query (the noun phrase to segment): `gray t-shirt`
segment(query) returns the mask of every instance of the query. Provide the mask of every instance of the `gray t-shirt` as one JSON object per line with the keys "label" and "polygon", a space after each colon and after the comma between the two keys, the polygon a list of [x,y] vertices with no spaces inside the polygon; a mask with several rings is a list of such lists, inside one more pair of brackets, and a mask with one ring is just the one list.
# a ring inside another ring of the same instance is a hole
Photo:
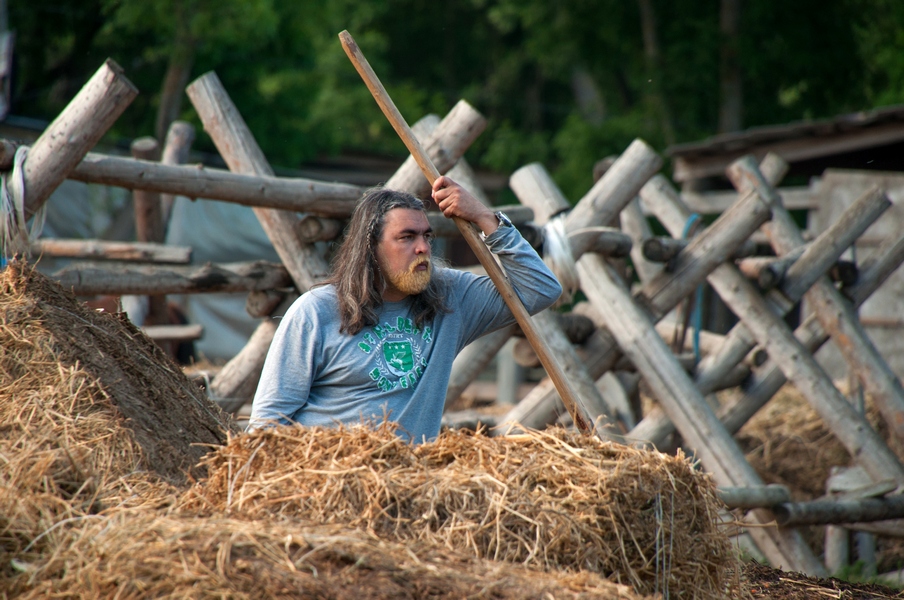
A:
{"label": "gray t-shirt", "polygon": [[[481,335],[513,323],[514,318],[489,277],[450,269],[436,269],[433,277],[442,277],[447,291],[446,303],[452,312],[438,314],[430,324],[415,328],[409,300],[382,304],[379,323],[354,335],[341,334],[334,286],[318,287],[304,294],[290,307],[278,328],[267,356],[253,404],[249,429],[274,421],[286,424],[293,421],[309,426],[381,421],[385,417],[400,424],[400,433],[418,442],[435,438],[438,434],[453,360],[460,350]],[[551,305],[561,295],[561,285],[532,248],[513,227],[501,227],[485,239],[489,249],[496,254],[528,312],[534,314]]]}

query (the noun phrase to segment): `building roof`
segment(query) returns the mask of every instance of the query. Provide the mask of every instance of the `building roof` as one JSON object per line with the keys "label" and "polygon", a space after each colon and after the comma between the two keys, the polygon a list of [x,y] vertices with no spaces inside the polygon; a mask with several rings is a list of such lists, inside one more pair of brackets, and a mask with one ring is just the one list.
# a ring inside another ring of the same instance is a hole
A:
{"label": "building roof", "polygon": [[904,104],[869,111],[842,115],[830,119],[794,122],[789,124],[754,127],[741,132],[717,135],[702,141],[673,145],[666,150],[666,154],[674,159],[673,179],[680,182],[722,175],[729,164],[743,155],[752,154],[759,159],[772,150],[791,164],[898,143],[904,141]]}

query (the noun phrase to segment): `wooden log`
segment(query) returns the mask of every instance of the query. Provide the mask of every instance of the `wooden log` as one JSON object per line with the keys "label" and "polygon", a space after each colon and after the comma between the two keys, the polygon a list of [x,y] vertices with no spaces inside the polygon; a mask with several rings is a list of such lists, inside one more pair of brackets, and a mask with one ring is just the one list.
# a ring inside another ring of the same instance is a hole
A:
{"label": "wooden log", "polygon": [[33,216],[82,158],[100,139],[137,95],[138,91],[124,75],[121,67],[109,58],[83,87],[68,105],[40,136],[29,150],[23,165],[25,188],[25,214],[26,220]]}
{"label": "wooden log", "polygon": [[639,198],[635,197],[622,211],[619,216],[622,230],[626,232],[632,239],[632,247],[630,255],[633,266],[641,282],[646,283],[662,270],[662,266],[646,259],[643,255],[642,247],[644,242],[653,236],[652,230],[641,208]]}
{"label": "wooden log", "polygon": [[[828,376],[789,330],[787,326],[746,278],[738,272],[736,266],[725,263],[714,269],[707,280],[724,301],[746,326],[755,339],[780,366],[788,379],[792,380],[830,429],[853,456],[857,457],[867,471],[877,479],[893,478],[904,483],[904,467],[871,427],[853,408],[832,384]],[[671,218],[663,210],[656,215],[666,228],[673,232],[684,225],[683,220]],[[683,212],[680,206],[676,213]]]}
{"label": "wooden log", "polygon": [[[486,126],[486,120],[480,113],[464,100],[460,100],[436,127],[422,147],[440,173],[445,173],[455,165],[464,153],[483,131]],[[407,191],[421,198],[429,198],[431,189],[414,157],[409,156],[398,170],[385,184],[387,188]]]}
{"label": "wooden log", "polygon": [[[691,380],[675,361],[673,355],[655,330],[646,311],[635,304],[622,285],[618,284],[606,263],[595,255],[585,255],[577,262],[587,296],[605,318],[609,329],[623,351],[636,365],[686,440],[695,448],[704,467],[712,473],[718,485],[736,487],[760,487],[765,484],[746,460],[742,451],[721,424]],[[796,531],[771,528],[752,528],[750,532],[760,549],[773,564],[781,564],[784,568],[822,575],[825,570]],[[750,514],[760,522],[768,522],[769,512],[759,509]]]}
{"label": "wooden log", "polygon": [[[273,176],[273,171],[234,104],[233,104],[215,73],[210,72],[193,81],[186,90],[203,124],[231,171],[253,175]],[[254,211],[263,228],[292,278],[299,292],[303,293],[328,274],[328,265],[321,255],[310,245],[301,243],[293,227],[298,217],[285,211],[255,207]]]}
{"label": "wooden log", "polygon": [[769,290],[775,288],[781,284],[789,268],[800,256],[805,248],[801,247],[793,252],[781,257],[748,257],[737,261],[737,267],[742,274],[755,281],[762,290]]}
{"label": "wooden log", "polygon": [[276,310],[283,304],[292,301],[299,296],[293,291],[269,289],[250,292],[246,300],[245,310],[251,316],[257,318],[264,318],[271,317]]}
{"label": "wooden log", "polygon": [[717,487],[717,494],[729,509],[769,508],[782,503],[787,503],[791,501],[791,495],[789,490],[785,485],[771,484],[760,487]]}
{"label": "wooden log", "polygon": [[[647,182],[662,166],[662,158],[641,139],[636,139],[582,198],[568,214],[566,218],[566,231],[570,233],[584,227],[607,226],[616,219],[621,211],[638,193]],[[586,252],[585,248],[573,248],[573,253],[579,256]]]}
{"label": "wooden log", "polygon": [[328,217],[348,218],[364,188],[346,184],[324,182],[303,178],[286,178],[260,174],[237,173],[195,165],[188,166],[170,165],[93,153],[88,153],[69,175],[70,179],[84,182],[151,191],[174,195],[223,201],[253,207],[302,212]]}
{"label": "wooden log", "polygon": [[[160,162],[165,165],[181,165],[187,162],[190,149],[195,137],[195,127],[188,122],[176,120],[171,123],[166,137]],[[175,195],[167,193],[161,195],[161,201],[162,219],[165,229],[168,222],[172,207],[175,200]]]}
{"label": "wooden log", "polygon": [[[161,202],[159,193],[142,190],[133,190],[133,196],[136,230],[136,237],[139,242],[152,243],[162,243],[164,236]],[[150,161],[156,160],[159,154],[159,145],[153,137],[142,137],[134,140],[130,147],[131,153],[134,158]]]}
{"label": "wooden log", "polygon": [[262,261],[216,265],[209,263],[202,266],[159,266],[125,265],[102,266],[89,265],[69,265],[51,276],[58,283],[78,296],[111,295],[134,295],[200,293],[244,292],[291,287],[292,280],[283,266]]}
{"label": "wooden log", "polygon": [[59,258],[70,258],[158,263],[186,264],[190,263],[192,248],[187,246],[172,246],[160,244],[129,242],[115,242],[100,240],[62,239],[39,239],[31,244],[30,254],[38,257],[43,256]]}
{"label": "wooden log", "polygon": [[[476,174],[465,158],[461,157],[448,171],[447,175],[467,190],[484,205],[491,206],[492,204],[479,182]],[[428,114],[412,125],[412,131],[422,144],[428,143],[430,137],[442,121],[437,114]]]}
{"label": "wooden log", "polygon": [[[769,218],[769,207],[755,194],[750,194],[738,201],[705,230],[686,248],[684,257],[676,257],[680,268],[672,273],[662,273],[644,285],[638,295],[642,303],[657,320],[662,318],[699,285],[709,273]],[[502,422],[517,422],[527,427],[540,428],[552,422],[559,412],[556,391],[550,382],[544,380],[507,415]],[[584,344],[586,355],[585,365],[591,377],[598,378],[614,367],[622,355],[615,340],[606,329],[597,329]],[[644,186],[671,187],[664,177],[656,175]],[[505,433],[501,428],[498,433]]]}
{"label": "wooden log", "polygon": [[239,353],[224,365],[222,369],[214,378],[208,390],[209,395],[225,412],[236,413],[243,405],[252,400],[263,366],[265,358],[277,328],[277,320],[267,318],[263,319],[247,343]]}
{"label": "wooden log", "polygon": [[[141,190],[134,190],[132,195],[135,221],[136,238],[139,243],[164,243],[164,229],[161,199],[158,193]],[[152,294],[147,297],[148,305],[147,313],[138,325],[163,325],[168,323],[168,313],[166,296],[158,294]],[[158,142],[153,137],[141,137],[133,141],[130,147],[131,153],[134,158],[152,161],[157,159],[159,152]]]}
{"label": "wooden log", "polygon": [[[591,318],[585,315],[571,312],[567,313],[562,313],[552,312],[552,318],[559,327],[569,341],[574,344],[582,344],[593,332],[596,326]],[[519,328],[515,330],[514,335],[523,338],[523,333]]]}
{"label": "wooden log", "polygon": [[[564,231],[570,234],[587,227],[605,226],[612,221],[635,195],[639,189],[661,166],[661,158],[640,139],[634,141],[564,218]],[[523,203],[533,208],[537,222],[546,223],[553,215],[566,210],[570,206],[542,165],[532,164],[515,172],[510,180],[510,185]],[[609,426],[616,409],[607,405],[594,380],[603,373],[590,374],[563,335],[548,322],[542,324],[562,352],[561,357],[580,392],[596,412],[589,418],[598,425],[597,432],[605,437],[612,434]],[[557,395],[543,395],[540,404],[547,404],[540,408],[533,400],[525,399],[505,416],[504,422],[517,423],[530,427],[544,426],[559,412]],[[590,248],[589,240],[569,240],[574,260]],[[534,317],[535,321],[548,321],[547,310]]]}
{"label": "wooden log", "polygon": [[574,250],[584,248],[588,252],[596,253],[611,258],[625,258],[629,256],[633,244],[630,236],[619,230],[607,227],[589,227],[576,230],[567,235],[574,255]]}
{"label": "wooden log", "polygon": [[335,240],[342,232],[346,222],[343,220],[307,214],[302,216],[296,223],[296,232],[300,240],[305,243],[310,244],[320,241]]}
{"label": "wooden log", "polygon": [[156,325],[142,326],[141,329],[143,333],[156,342],[186,342],[200,339],[203,335],[203,326],[198,324],[188,324],[186,325]]}
{"label": "wooden log", "polygon": [[446,393],[445,406],[448,407],[477,377],[505,344],[518,326],[514,324],[482,336],[467,346],[458,354],[454,360],[449,382]]}
{"label": "wooden log", "polygon": [[899,495],[880,498],[869,498],[858,500],[821,500],[806,502],[785,503],[772,507],[777,523],[784,527],[795,527],[805,525],[814,525],[859,523],[895,519],[904,517],[904,496]]}
{"label": "wooden log", "polygon": [[[820,278],[806,293],[806,300],[825,330],[829,333],[851,370],[872,398],[899,440],[904,440],[904,387],[870,339],[851,306],[827,278]],[[788,212],[781,208],[773,209],[773,218],[766,232],[778,255],[784,254],[803,244],[803,238]],[[760,172],[756,164],[749,156],[732,164],[727,171],[729,177],[738,188],[754,188],[762,195],[772,195],[772,201],[780,204],[780,197]],[[891,205],[885,194],[874,188],[866,194],[884,199],[886,208]],[[839,239],[838,245],[845,243]]]}
{"label": "wooden log", "polygon": [[[675,258],[681,250],[685,248],[690,240],[663,236],[655,236],[647,239],[643,242],[642,249],[643,257],[647,260],[658,263],[667,263]],[[734,252],[731,258],[737,260],[754,255],[756,244],[748,239]]]}
{"label": "wooden log", "polygon": [[[767,296],[768,305],[779,315],[785,315],[801,297],[806,290],[837,258],[887,207],[887,201],[877,194],[867,193],[860,198],[845,212],[845,218],[841,219],[805,248],[796,262],[789,268],[780,290],[771,291]],[[721,387],[720,380],[724,377],[756,347],[756,341],[744,322],[740,322],[728,333],[720,349],[706,357],[702,362],[695,378],[696,386],[704,393],[709,393]],[[683,223],[692,215],[671,187],[663,186],[654,190],[645,190],[644,200],[674,234],[683,230]],[[666,417],[661,411],[653,410],[645,417],[632,434],[657,446],[662,445],[673,430]]]}
{"label": "wooden log", "polygon": [[[762,370],[753,376],[744,389],[744,394],[735,401],[723,407],[719,412],[720,419],[731,433],[736,433],[787,381],[785,375],[773,361],[764,365]],[[856,309],[904,262],[904,234],[896,238],[888,238],[879,246],[871,256],[861,263],[861,276],[857,284],[847,289],[846,293]],[[795,335],[812,355],[828,340],[829,336],[819,323],[814,314],[795,330]]]}

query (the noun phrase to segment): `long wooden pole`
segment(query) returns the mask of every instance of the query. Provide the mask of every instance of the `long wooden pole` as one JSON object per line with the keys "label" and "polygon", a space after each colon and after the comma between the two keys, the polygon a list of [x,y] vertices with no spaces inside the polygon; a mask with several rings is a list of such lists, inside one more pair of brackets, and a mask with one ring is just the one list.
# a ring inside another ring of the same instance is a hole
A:
{"label": "long wooden pole", "polygon": [[[581,399],[573,390],[563,370],[552,353],[535,329],[529,315],[493,256],[471,224],[459,218],[454,218],[454,222],[488,274],[533,347],[557,389],[576,426],[582,431],[589,432],[592,428],[580,406]],[[343,48],[385,115],[431,184],[441,175],[413,133],[349,33],[343,30],[339,35]]]}

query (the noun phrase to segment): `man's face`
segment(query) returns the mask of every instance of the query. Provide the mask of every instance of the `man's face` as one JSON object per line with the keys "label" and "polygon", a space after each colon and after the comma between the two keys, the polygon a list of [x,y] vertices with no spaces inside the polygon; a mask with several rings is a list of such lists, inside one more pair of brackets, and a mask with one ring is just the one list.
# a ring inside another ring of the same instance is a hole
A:
{"label": "man's face", "polygon": [[386,284],[382,299],[392,302],[401,300],[408,296],[424,291],[429,283],[432,271],[430,241],[432,237],[432,230],[424,213],[419,210],[400,208],[390,209],[385,215],[382,235],[377,245],[377,260]]}

